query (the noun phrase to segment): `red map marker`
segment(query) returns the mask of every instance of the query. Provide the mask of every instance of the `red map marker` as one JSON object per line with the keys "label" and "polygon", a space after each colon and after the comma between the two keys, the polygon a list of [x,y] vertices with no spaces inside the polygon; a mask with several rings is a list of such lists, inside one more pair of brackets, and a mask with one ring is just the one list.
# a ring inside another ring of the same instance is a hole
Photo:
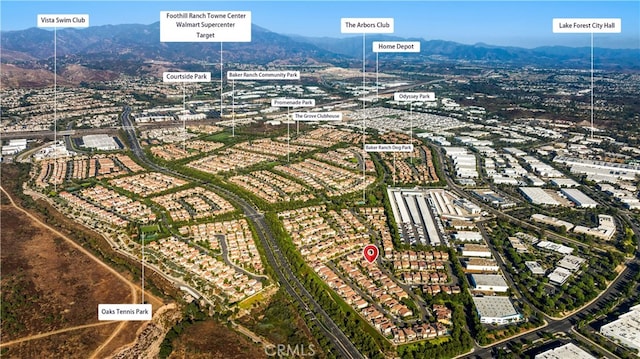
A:
{"label": "red map marker", "polygon": [[373,263],[377,258],[379,254],[379,250],[378,249],[375,245],[371,244],[368,245],[363,248],[363,255],[366,260],[370,263]]}

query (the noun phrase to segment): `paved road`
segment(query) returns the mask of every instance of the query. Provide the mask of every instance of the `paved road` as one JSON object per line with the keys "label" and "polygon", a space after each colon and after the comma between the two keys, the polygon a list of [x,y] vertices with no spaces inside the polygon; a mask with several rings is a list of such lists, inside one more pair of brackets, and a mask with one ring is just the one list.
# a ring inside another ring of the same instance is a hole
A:
{"label": "paved road", "polygon": [[[228,255],[228,246],[227,241],[225,235],[216,235],[218,238],[222,252],[222,256],[223,260],[228,266],[232,267],[250,277],[257,280],[263,280],[268,279],[268,276],[254,273],[240,266],[231,260]],[[201,250],[208,252],[208,249],[196,243],[191,243]],[[176,235],[177,238],[186,242],[188,241],[188,239],[179,235]]]}
{"label": "paved road", "polygon": [[[2,133],[2,139],[41,138],[48,138],[53,139],[55,133],[51,129],[46,131],[32,131],[10,132],[6,132]],[[77,135],[100,134],[108,133],[117,134],[117,128],[95,128],[91,129],[82,129],[70,130],[58,131],[56,136]]]}
{"label": "paved road", "polygon": [[[528,339],[533,341],[539,338],[543,332],[554,333],[562,332],[567,333],[571,331],[573,326],[591,314],[595,314],[610,303],[615,302],[624,296],[621,291],[633,278],[640,269],[640,244],[635,258],[629,261],[622,272],[600,295],[597,299],[580,310],[560,320],[547,319],[549,325],[519,337],[497,344],[492,345],[486,348],[479,348],[472,354],[466,357],[474,357],[491,358],[491,352],[494,347],[501,347],[510,343]],[[639,230],[636,226],[634,230]]]}
{"label": "paved road", "polygon": [[578,311],[560,320],[555,320],[547,317],[548,325],[526,334],[506,341],[483,348],[477,348],[472,354],[466,357],[473,358],[471,357],[491,358],[493,348],[500,347],[513,343],[526,340],[533,341],[540,338],[542,333],[561,333],[559,332],[569,333],[576,324],[581,320],[585,319],[589,314],[594,314],[609,304],[618,300],[623,294],[621,291],[627,283],[631,281],[636,273],[640,270],[640,260],[637,255],[634,259],[629,261],[622,272],[594,301]]}
{"label": "paved road", "polygon": [[[458,185],[454,181],[451,176],[445,175],[445,179],[447,183],[448,188],[459,196],[466,198],[479,205],[486,211],[496,216],[507,220],[523,228],[536,231],[540,231],[540,227],[519,219],[491,206],[486,205],[486,203],[480,202],[475,198],[469,194]],[[563,236],[548,230],[543,230],[545,236],[550,239],[554,239],[565,243],[568,242],[584,248],[590,248],[602,252],[606,252],[606,251],[598,247],[586,245],[585,243]],[[441,167],[446,171],[446,165],[444,159],[445,156],[440,147],[439,150],[439,156],[438,156]]]}
{"label": "paved road", "polygon": [[[548,325],[522,335],[483,348],[476,345],[473,352],[465,357],[468,358],[492,358],[492,352],[495,348],[526,340],[534,341],[542,336],[542,333],[570,333],[575,324],[589,315],[597,312],[608,304],[620,298],[621,294],[621,290],[633,277],[640,269],[640,242],[638,248],[638,252],[635,258],[627,262],[623,271],[595,300],[578,311],[562,319],[556,320],[545,315]],[[483,209],[490,211],[494,215],[501,217],[514,222],[526,228],[539,229],[535,226],[508,215],[483,203],[479,203]],[[469,198],[470,196],[455,183],[449,176],[445,176],[449,189],[461,197]],[[569,241],[581,246],[586,246],[585,244],[572,240],[549,231],[545,231],[546,236],[562,241]],[[440,151],[438,158],[442,169],[446,171],[446,167],[444,161],[444,154]],[[640,229],[632,222],[633,229],[636,234],[640,236]],[[498,260],[502,268],[504,265],[501,256],[493,256]],[[513,288],[517,293],[517,287],[513,286],[510,276],[506,276]],[[537,308],[529,303],[532,309],[537,310]],[[602,251],[600,248],[591,247],[591,248]]]}
{"label": "paved road", "polygon": [[[520,301],[524,302],[530,306],[534,311],[539,312],[548,320],[552,320],[552,318],[548,316],[529,301],[526,296],[521,293],[518,288],[510,273],[507,269],[504,259],[500,254],[494,247],[493,245],[488,245],[493,257],[496,261],[500,268],[502,273],[510,288],[514,289],[514,294]],[[485,239],[490,237],[483,222],[478,222],[476,225]]]}
{"label": "paved road", "polygon": [[[92,134],[108,134],[117,135],[121,126],[112,126],[97,128],[81,128],[71,129],[73,123],[70,123],[66,130],[56,132],[58,136],[73,135],[74,137]],[[1,133],[2,139],[40,138],[49,138],[53,139],[55,131],[49,130],[44,131],[31,131],[5,132]],[[446,78],[424,81],[396,87],[379,90],[379,97],[387,97],[395,92],[408,90],[417,87],[436,83],[446,81]],[[176,121],[166,121],[164,122],[159,122],[145,123],[139,126],[151,129],[155,128],[176,127]],[[319,104],[319,106],[332,106],[352,102],[354,98],[345,98],[343,99]],[[186,121],[186,125],[195,124],[202,124],[204,121]],[[216,119],[212,120],[207,120],[211,123],[215,123]],[[128,111],[131,115],[131,110],[129,107]],[[285,113],[284,110],[279,113]]]}
{"label": "paved road", "polygon": [[263,215],[257,211],[256,207],[228,190],[196,179],[158,165],[148,160],[138,141],[133,124],[130,118],[131,108],[125,107],[121,117],[123,128],[127,135],[131,150],[137,158],[151,168],[157,171],[171,174],[177,177],[184,178],[215,190],[223,194],[234,204],[242,209],[248,221],[252,222],[257,230],[258,237],[265,251],[265,256],[276,275],[276,280],[304,310],[309,319],[317,322],[320,329],[335,348],[337,356],[345,358],[363,358],[359,351],[306,289],[293,272],[289,262],[280,249],[274,235],[268,226]]}

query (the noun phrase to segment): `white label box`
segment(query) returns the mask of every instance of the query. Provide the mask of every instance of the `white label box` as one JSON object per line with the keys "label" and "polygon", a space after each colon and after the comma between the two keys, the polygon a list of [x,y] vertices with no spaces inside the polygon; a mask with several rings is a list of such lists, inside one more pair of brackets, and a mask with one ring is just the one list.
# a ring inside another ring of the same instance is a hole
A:
{"label": "white label box", "polygon": [[152,319],[152,304],[98,304],[98,321],[148,321]]}
{"label": "white label box", "polygon": [[163,72],[163,82],[211,82],[211,72]]}
{"label": "white label box", "polygon": [[341,33],[394,33],[394,18],[341,18]]}
{"label": "white label box", "polygon": [[52,28],[57,27],[55,28],[73,27],[78,28],[89,27],[89,14],[37,14],[37,27]]}
{"label": "white label box", "polygon": [[160,11],[160,42],[251,42],[251,11]]}
{"label": "white label box", "polygon": [[621,33],[621,18],[554,18],[552,24],[554,33]]}
{"label": "white label box", "polygon": [[293,99],[281,98],[279,99],[271,99],[271,106],[273,107],[315,107],[315,99]]}
{"label": "white label box", "polygon": [[227,71],[227,79],[230,80],[300,80],[300,71]]}
{"label": "white label box", "polygon": [[292,118],[293,120],[298,121],[342,121],[342,112],[294,112]]}
{"label": "white label box", "polygon": [[365,151],[368,152],[413,152],[413,144],[365,144]]}
{"label": "white label box", "polygon": [[396,53],[400,52],[409,53],[420,53],[420,41],[375,41],[373,43],[373,52],[386,53]]}
{"label": "white label box", "polygon": [[394,100],[397,101],[402,102],[425,101],[434,101],[436,100],[434,92],[398,92],[394,94]]}

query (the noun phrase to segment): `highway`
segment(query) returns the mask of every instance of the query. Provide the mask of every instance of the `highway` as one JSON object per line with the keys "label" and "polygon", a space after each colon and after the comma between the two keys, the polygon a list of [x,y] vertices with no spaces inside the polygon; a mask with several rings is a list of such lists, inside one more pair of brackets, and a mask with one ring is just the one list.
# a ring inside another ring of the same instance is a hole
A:
{"label": "highway", "polygon": [[276,277],[277,281],[298,304],[305,312],[309,320],[316,321],[320,329],[336,350],[336,355],[345,358],[364,358],[349,339],[340,329],[302,284],[291,269],[291,265],[280,249],[275,237],[267,224],[263,215],[257,211],[255,206],[226,189],[210,184],[158,165],[149,160],[140,146],[133,124],[130,118],[131,108],[126,106],[121,116],[122,125],[127,137],[132,153],[142,162],[150,168],[198,183],[222,194],[235,205],[242,209],[248,221],[252,222],[256,229],[258,237],[265,251],[265,256]]}
{"label": "highway", "polygon": [[[66,130],[56,132],[58,136],[70,136],[75,137],[94,134],[101,134],[118,135],[121,126],[111,126],[96,128],[81,128],[71,129],[71,122]],[[1,137],[6,140],[27,138],[31,139],[40,138],[47,139],[45,138],[54,139],[54,130],[45,130],[43,131],[27,131],[5,132],[0,133]],[[380,98],[388,97],[392,94],[399,91],[405,91],[416,87],[434,84],[445,81],[445,78],[425,81],[384,89],[380,89],[379,94]],[[171,127],[176,127],[177,121],[167,121],[163,122],[154,122],[139,124],[139,126],[148,129]],[[334,106],[354,101],[352,97],[324,103],[318,103],[318,106]],[[198,125],[204,122],[214,124],[221,119],[209,119],[205,121],[186,121],[187,125],[193,124]],[[128,113],[127,117],[131,114],[131,110],[127,105]],[[281,115],[287,113],[284,110],[279,112]]]}
{"label": "highway", "polygon": [[[309,321],[315,321],[320,329],[333,346],[336,356],[347,358],[359,358],[363,357],[348,338],[306,289],[293,272],[291,264],[283,253],[264,217],[253,204],[226,189],[202,181],[153,163],[147,158],[138,141],[130,115],[131,109],[126,107],[121,116],[122,122],[132,153],[143,163],[154,170],[189,180],[211,189],[223,195],[236,206],[241,208],[247,218],[256,228],[258,237],[265,251],[265,257],[275,274],[275,279],[297,304]],[[485,347],[475,346],[473,353],[466,356],[469,358],[491,358],[495,348],[527,340],[535,341],[541,337],[543,333],[570,333],[577,322],[598,311],[606,305],[620,298],[622,289],[640,269],[640,260],[638,256],[628,262],[623,271],[595,300],[579,310],[561,319],[546,317],[548,324],[532,331]],[[536,226],[508,215],[484,204],[480,203],[483,208],[493,214],[528,228],[539,229]],[[470,197],[468,193],[455,184],[449,176],[445,176],[450,190],[464,198]],[[557,240],[575,242],[568,238],[546,230],[546,235]],[[504,263],[501,258],[494,254],[504,271]],[[446,169],[441,152],[439,160],[443,169]],[[517,291],[510,277],[506,276],[512,287]],[[584,246],[583,242],[575,244]],[[636,233],[639,229],[634,226]]]}
{"label": "highway", "polygon": [[[30,131],[10,132],[6,132],[2,133],[2,139],[11,139],[30,138],[28,139],[37,138],[47,138],[54,139],[54,131],[50,130],[44,131]],[[107,127],[105,128],[77,129],[60,131],[57,132],[58,137],[67,136],[74,136],[94,134],[110,134],[117,135],[118,128]]]}

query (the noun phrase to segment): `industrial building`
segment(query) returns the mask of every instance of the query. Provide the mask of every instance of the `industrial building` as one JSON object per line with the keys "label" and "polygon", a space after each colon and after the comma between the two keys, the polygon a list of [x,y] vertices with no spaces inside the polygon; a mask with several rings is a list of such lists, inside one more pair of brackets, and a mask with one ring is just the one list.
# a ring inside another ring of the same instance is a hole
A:
{"label": "industrial building", "polygon": [[562,285],[570,278],[573,273],[577,272],[580,268],[587,260],[573,255],[567,254],[557,263],[557,267],[547,276],[552,284]]}
{"label": "industrial building", "polygon": [[472,153],[470,153],[468,149],[464,147],[443,147],[444,151],[450,158],[454,165],[457,178],[478,178],[477,163],[475,155]]}
{"label": "industrial building", "polygon": [[527,175],[525,175],[525,177],[531,186],[536,187],[541,187],[545,185],[547,183],[546,182],[536,176],[529,174]]}
{"label": "industrial building", "polygon": [[498,272],[499,268],[497,264],[496,260],[492,259],[480,258],[470,258],[465,262],[465,266],[468,271],[491,272]]}
{"label": "industrial building", "polygon": [[569,343],[562,346],[552,349],[546,351],[535,355],[534,359],[597,359],[587,352],[572,343]]}
{"label": "industrial building", "polygon": [[512,247],[519,253],[526,253],[528,252],[528,248],[526,244],[519,238],[515,237],[508,237],[508,239]]}
{"label": "industrial building", "polygon": [[556,267],[554,271],[547,276],[549,278],[550,282],[557,285],[561,285],[565,283],[569,278],[572,274],[572,272],[566,269],[561,267]]}
{"label": "industrial building", "polygon": [[600,330],[601,334],[623,345],[636,351],[636,353],[640,355],[640,305],[635,306],[630,308],[630,311],[622,315],[616,320],[608,324],[602,326]]}
{"label": "industrial building", "polygon": [[481,208],[477,205],[470,201],[464,198],[459,198],[455,200],[454,199],[454,204],[457,206],[461,207],[469,213],[472,214],[480,214],[481,212]]}
{"label": "industrial building", "polygon": [[568,231],[574,228],[574,224],[564,221],[558,219],[554,217],[551,217],[540,214],[533,214],[530,218],[536,222],[547,224],[557,227],[564,227]]}
{"label": "industrial building", "polygon": [[457,231],[456,233],[452,235],[452,238],[457,241],[466,242],[478,242],[483,241],[483,237],[481,233],[480,232],[470,231]]}
{"label": "industrial building", "polygon": [[503,149],[505,152],[510,154],[516,157],[521,157],[526,155],[527,153],[519,149],[512,147],[508,147]]}
{"label": "industrial building", "polygon": [[640,198],[637,197],[638,188],[634,186],[626,187],[628,186],[619,186],[623,188],[617,188],[609,184],[600,183],[597,187],[603,192],[619,202],[629,209],[640,209]]}
{"label": "industrial building", "polygon": [[488,247],[489,246],[478,244],[465,244],[462,249],[462,256],[467,257],[478,257],[491,258],[492,256],[491,252]]}
{"label": "industrial building", "polygon": [[505,280],[501,275],[497,274],[472,274],[471,277],[472,284],[475,290],[481,291],[502,292],[507,292],[509,288]]}
{"label": "industrial building", "polygon": [[533,169],[534,173],[547,178],[556,178],[564,176],[562,173],[551,166],[541,161],[534,157],[530,156],[525,156],[521,158]]}
{"label": "industrial building", "polygon": [[564,156],[557,156],[553,161],[557,163],[562,163],[570,167],[570,172],[575,173],[586,174],[588,179],[598,182],[608,182],[615,183],[620,180],[635,180],[636,176],[640,175],[640,166],[636,165],[631,165],[618,163],[584,159]]}
{"label": "industrial building", "polygon": [[600,214],[602,215],[598,215],[599,225],[598,229],[599,228],[606,230],[611,231],[615,234],[616,228],[616,224],[613,216],[609,215],[604,215]]}
{"label": "industrial building", "polygon": [[512,207],[516,206],[516,203],[507,199],[506,198],[495,193],[494,191],[486,189],[481,190],[475,190],[471,192],[483,201],[490,204],[495,207],[503,209]]}
{"label": "industrial building", "polygon": [[75,155],[75,152],[69,151],[66,147],[63,141],[58,141],[51,145],[41,149],[35,154],[33,156],[36,161],[47,159],[54,159],[67,158]]}
{"label": "industrial building", "polygon": [[18,153],[27,149],[27,140],[25,139],[13,139],[8,141],[10,142],[6,145],[4,147],[3,145],[1,150],[2,156],[14,155]]}
{"label": "industrial building", "polygon": [[586,259],[571,255],[567,255],[561,259],[557,264],[560,267],[562,267],[572,272],[576,272],[585,261],[586,263]]}
{"label": "industrial building", "polygon": [[482,297],[472,297],[482,324],[497,324],[501,325],[516,322],[523,320],[523,316],[519,313],[518,313],[508,297],[494,296],[486,296]]}
{"label": "industrial building", "polygon": [[537,237],[533,235],[526,233],[522,232],[518,232],[514,234],[515,237],[527,242],[532,243],[530,244],[535,244],[541,240]]}
{"label": "industrial building", "polygon": [[570,247],[548,241],[541,241],[536,244],[539,248],[541,248],[557,252],[563,254],[569,254],[573,253],[574,249]]}
{"label": "industrial building", "polygon": [[528,269],[535,275],[544,275],[546,272],[542,267],[537,261],[526,261],[525,264]]}
{"label": "industrial building", "polygon": [[495,185],[496,184],[500,184],[515,185],[513,186],[520,184],[520,181],[516,178],[512,177],[504,176],[500,174],[493,174],[491,177]]}
{"label": "industrial building", "polygon": [[83,147],[90,148],[94,148],[101,151],[106,151],[117,150],[121,148],[114,139],[114,138],[108,135],[104,134],[98,134],[96,135],[87,135],[82,137]]}
{"label": "industrial building", "polygon": [[425,191],[396,189],[388,188],[387,191],[393,213],[401,233],[402,239],[407,240],[412,244],[418,243],[436,246],[442,243],[438,228],[441,227],[440,222],[436,223],[436,219],[432,210],[434,206],[433,202]]}
{"label": "industrial building", "polygon": [[561,205],[561,203],[548,193],[544,189],[536,187],[520,187],[519,189],[520,191],[528,201],[534,204],[542,205],[557,206]]}
{"label": "industrial building", "polygon": [[458,197],[452,193],[441,189],[431,189],[420,192],[428,197],[428,202],[439,216],[443,218],[452,219],[473,220],[478,218],[482,215],[476,210],[470,213],[469,209],[473,210],[474,207],[470,206],[463,206],[466,202],[460,202]]}
{"label": "industrial building", "polygon": [[609,215],[598,215],[599,222],[599,226],[591,228],[583,226],[577,226],[572,230],[576,233],[590,235],[600,239],[607,240],[611,240],[614,236],[616,232],[616,226],[615,221],[613,217]]}
{"label": "industrial building", "polygon": [[182,121],[186,121],[203,120],[207,118],[206,114],[202,113],[195,113],[197,114],[189,113],[185,113],[187,114],[182,114],[178,115],[178,120]]}
{"label": "industrial building", "polygon": [[566,178],[553,178],[555,179],[551,179],[550,183],[555,186],[563,188],[565,187],[568,188],[577,187],[581,184],[572,179]]}
{"label": "industrial building", "polygon": [[575,203],[576,206],[580,208],[594,208],[598,206],[598,204],[596,201],[589,197],[581,191],[577,189],[573,188],[568,188],[564,189],[561,189],[561,193],[565,195],[568,199]]}
{"label": "industrial building", "polygon": [[416,134],[416,137],[421,138],[426,138],[432,142],[439,144],[441,146],[451,146],[451,144],[446,138],[446,137],[434,135],[433,133],[427,133],[420,133]]}

